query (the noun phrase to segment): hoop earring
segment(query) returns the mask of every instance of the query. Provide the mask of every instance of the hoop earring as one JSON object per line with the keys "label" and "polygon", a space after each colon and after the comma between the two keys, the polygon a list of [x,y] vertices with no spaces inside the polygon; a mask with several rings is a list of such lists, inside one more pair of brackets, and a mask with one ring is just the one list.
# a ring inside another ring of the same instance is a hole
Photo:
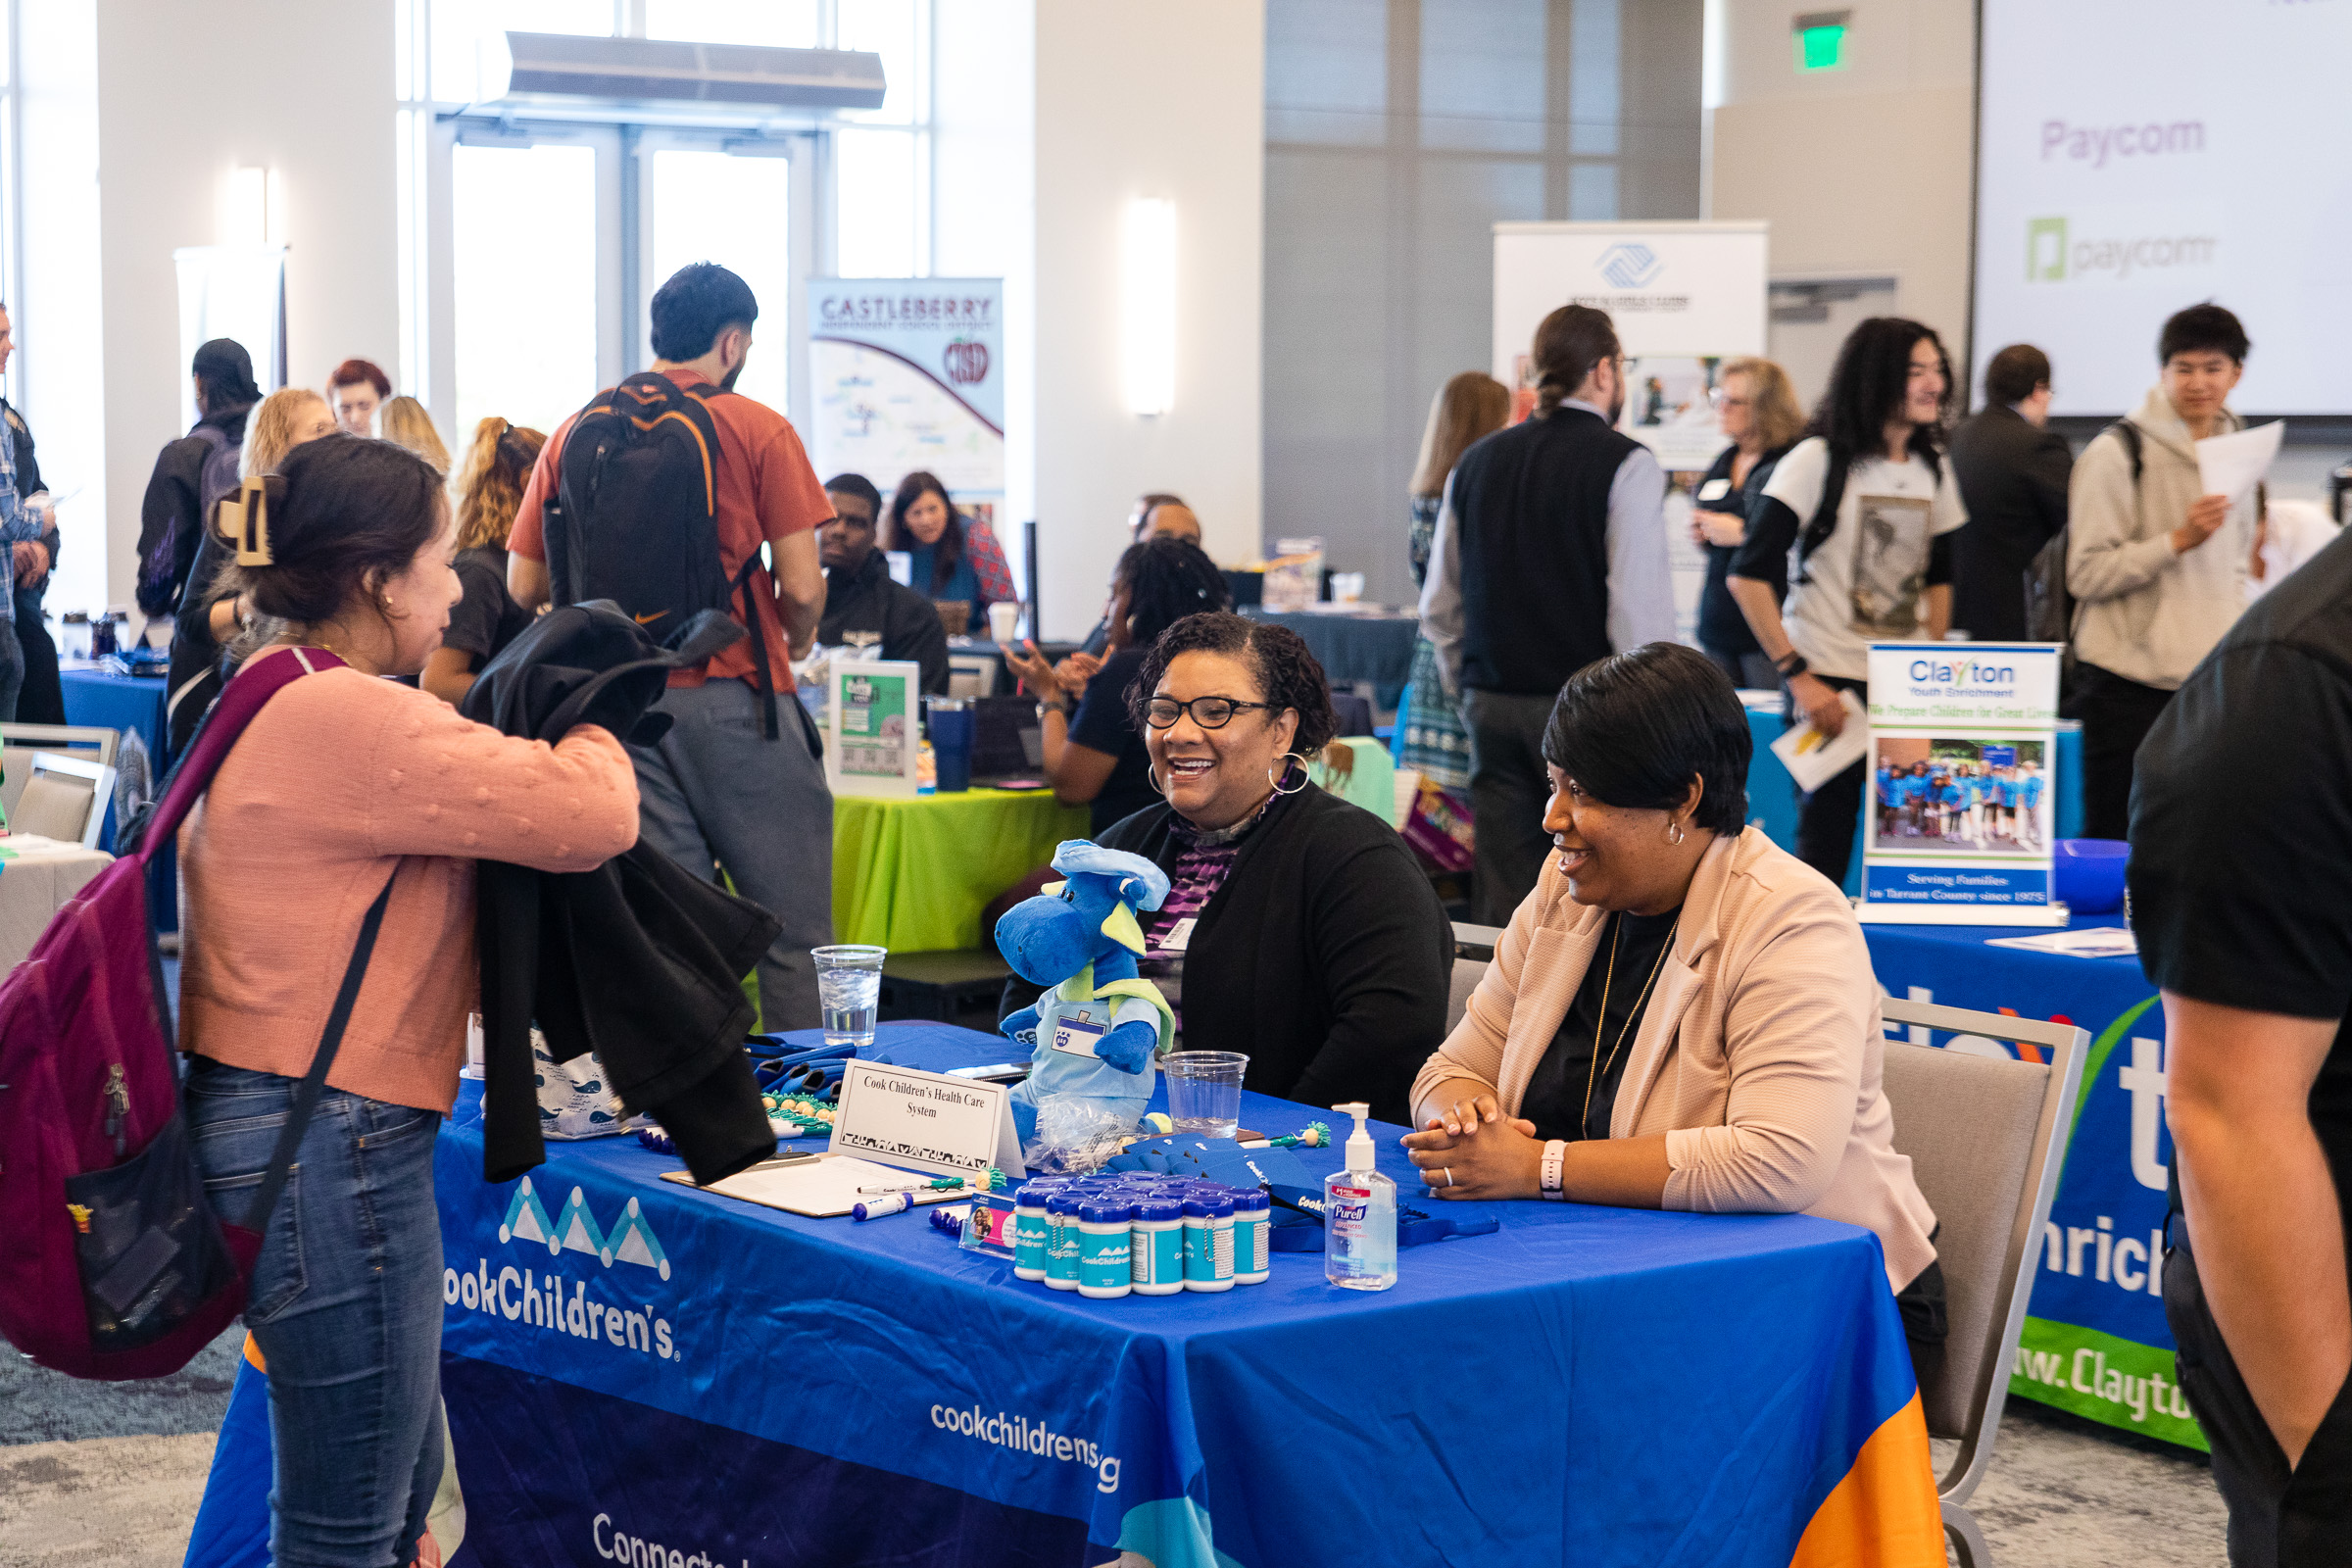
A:
{"label": "hoop earring", "polygon": [[[1269,782],[1274,794],[1282,796],[1294,795],[1303,789],[1309,780],[1306,774],[1308,762],[1300,754],[1291,752],[1283,754],[1280,771],[1269,769]],[[1291,776],[1290,761],[1296,758],[1299,774],[1298,782],[1288,789],[1283,788],[1283,782]]]}
{"label": "hoop earring", "polygon": [[1156,771],[1156,764],[1150,764],[1147,770],[1148,780],[1155,793],[1165,798],[1167,793],[1164,786],[1159,781]]}
{"label": "hoop earring", "polygon": [[1666,827],[1666,837],[1670,845],[1679,847],[1687,839],[1687,833],[1677,821],[1670,817]]}

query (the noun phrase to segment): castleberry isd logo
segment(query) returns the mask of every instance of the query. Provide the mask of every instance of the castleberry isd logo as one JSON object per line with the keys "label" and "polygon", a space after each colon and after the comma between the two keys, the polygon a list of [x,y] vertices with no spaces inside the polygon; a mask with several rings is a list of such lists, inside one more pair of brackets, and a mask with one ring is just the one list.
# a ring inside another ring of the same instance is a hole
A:
{"label": "castleberry isd logo", "polygon": [[2064,217],[2030,219],[2027,227],[2027,282],[2061,282],[2067,280],[2068,221]]}
{"label": "castleberry isd logo", "polygon": [[1640,288],[1654,280],[1663,270],[1663,263],[1649,248],[1637,242],[1624,242],[1611,247],[1599,257],[1598,267],[1604,278],[1614,287],[1627,290]]}
{"label": "castleberry isd logo", "polygon": [[662,1280],[670,1278],[670,1265],[636,1198],[629,1199],[617,1225],[609,1232],[601,1230],[579,1188],[574,1186],[558,1218],[551,1221],[528,1176],[520,1181],[498,1234],[500,1243],[542,1242],[553,1255],[568,1250],[588,1253],[610,1269],[617,1260],[655,1269]]}

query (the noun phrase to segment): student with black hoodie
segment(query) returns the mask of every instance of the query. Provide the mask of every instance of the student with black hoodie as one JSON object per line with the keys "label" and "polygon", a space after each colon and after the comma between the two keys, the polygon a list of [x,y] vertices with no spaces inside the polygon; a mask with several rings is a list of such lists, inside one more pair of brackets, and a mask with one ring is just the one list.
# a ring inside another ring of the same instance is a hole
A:
{"label": "student with black hoodie", "polygon": [[205,528],[209,504],[236,484],[248,412],[261,400],[248,352],[232,339],[217,338],[197,350],[191,366],[199,416],[187,435],[167,443],[158,458],[144,497],[137,560],[136,603],[150,619],[172,615],[180,602]]}

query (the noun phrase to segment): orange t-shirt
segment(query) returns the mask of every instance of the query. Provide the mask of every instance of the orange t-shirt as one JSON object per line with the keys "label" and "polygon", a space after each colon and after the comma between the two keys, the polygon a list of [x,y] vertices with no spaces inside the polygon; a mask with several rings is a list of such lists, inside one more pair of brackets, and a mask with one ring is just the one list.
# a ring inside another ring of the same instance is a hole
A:
{"label": "orange t-shirt", "polygon": [[[794,429],[785,417],[746,395],[713,396],[707,404],[718,436],[719,460],[712,480],[721,564],[730,579],[761,546],[818,526],[832,515],[832,508]],[[545,563],[542,503],[559,489],[561,451],[577,415],[564,420],[543,446],[516,514],[507,547],[512,553]],[[768,640],[769,665],[779,693],[795,689],[770,571],[762,564],[749,576],[749,591],[759,611],[755,633]],[[667,682],[672,687],[698,686],[710,677],[754,678],[758,666],[748,638],[712,658],[704,668],[672,671]],[[693,369],[673,368],[661,372],[680,387],[711,384]]]}

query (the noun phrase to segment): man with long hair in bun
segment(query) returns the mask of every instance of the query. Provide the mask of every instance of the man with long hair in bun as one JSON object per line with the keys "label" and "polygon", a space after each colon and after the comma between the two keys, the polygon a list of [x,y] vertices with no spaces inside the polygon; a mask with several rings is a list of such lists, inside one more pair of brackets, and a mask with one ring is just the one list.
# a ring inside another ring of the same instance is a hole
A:
{"label": "man with long hair in bun", "polygon": [[1444,687],[1458,696],[1469,740],[1470,789],[1477,822],[1474,906],[1480,923],[1501,926],[1536,886],[1549,842],[1541,822],[1549,792],[1541,744],[1555,697],[1568,677],[1595,660],[1677,634],[1663,517],[1664,475],[1649,449],[1614,428],[1625,399],[1625,357],[1607,313],[1573,304],[1551,312],[1538,327],[1530,350],[1539,398],[1534,416],[1469,446],[1446,483],[1421,608],[1423,631],[1435,647]]}

